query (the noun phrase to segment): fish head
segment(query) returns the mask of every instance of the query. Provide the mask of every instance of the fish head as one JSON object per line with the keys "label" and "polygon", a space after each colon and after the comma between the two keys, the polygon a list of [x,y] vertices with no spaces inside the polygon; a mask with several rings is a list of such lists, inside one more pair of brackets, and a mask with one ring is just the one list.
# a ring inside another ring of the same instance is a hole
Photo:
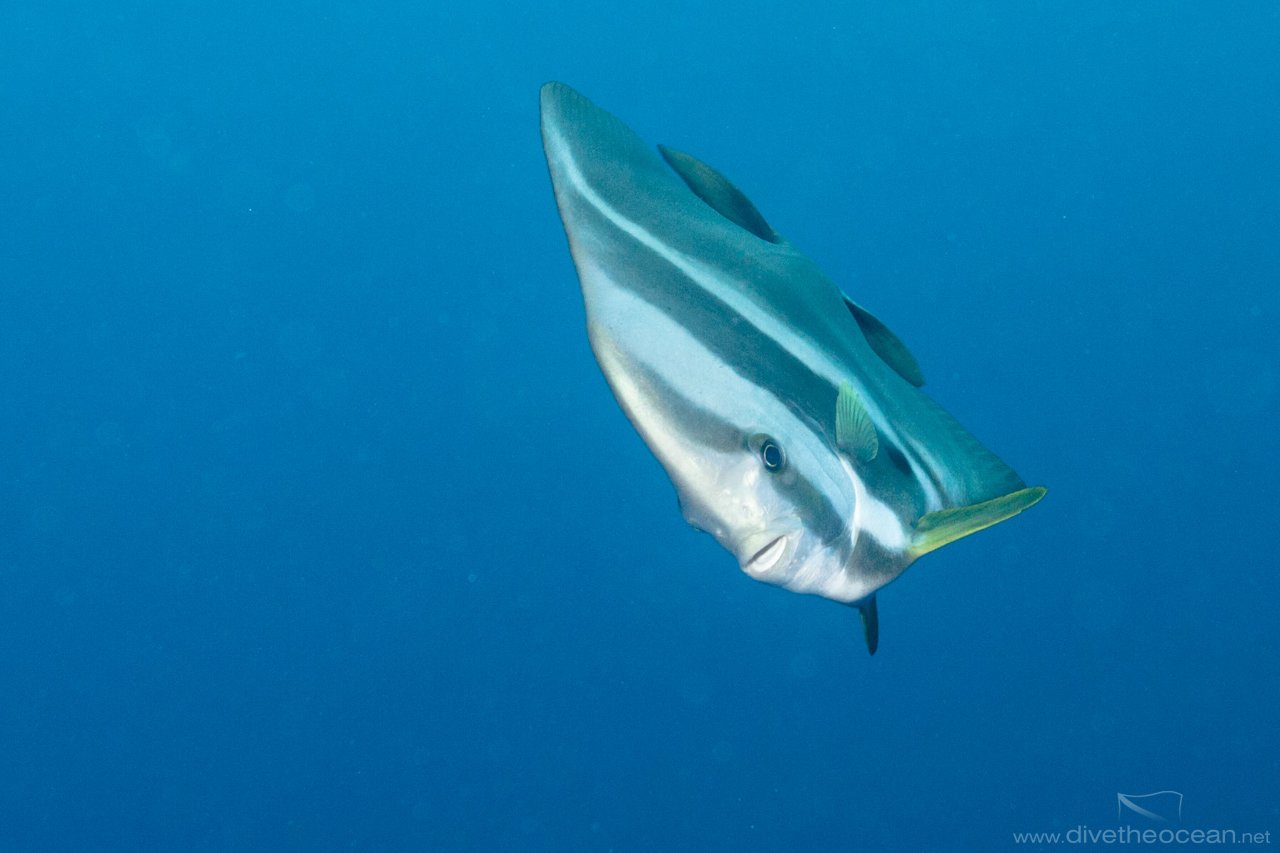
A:
{"label": "fish head", "polygon": [[[737,449],[718,458],[699,455],[700,464],[686,465],[684,459],[662,460],[675,483],[685,519],[696,528],[707,531],[736,558],[742,571],[756,580],[802,592],[823,592],[835,577],[844,578],[848,575],[841,561],[849,556],[856,496],[841,457],[810,429],[795,429],[795,421],[771,418],[767,407],[744,406],[724,413],[725,420],[753,425],[736,432]],[[692,467],[692,476],[681,476]]]}
{"label": "fish head", "polygon": [[[874,579],[861,572],[853,559],[859,486],[847,459],[839,453],[823,423],[793,403],[786,404],[731,371],[705,365],[701,374],[691,359],[679,358],[666,362],[656,356],[642,361],[631,348],[624,355],[614,344],[593,336],[600,362],[621,406],[675,486],[684,519],[695,528],[708,533],[735,557],[742,571],[754,579],[793,590],[851,602],[865,595]],[[689,342],[679,329],[663,328],[663,338],[676,349]],[[663,326],[659,318],[649,317],[646,322]]]}

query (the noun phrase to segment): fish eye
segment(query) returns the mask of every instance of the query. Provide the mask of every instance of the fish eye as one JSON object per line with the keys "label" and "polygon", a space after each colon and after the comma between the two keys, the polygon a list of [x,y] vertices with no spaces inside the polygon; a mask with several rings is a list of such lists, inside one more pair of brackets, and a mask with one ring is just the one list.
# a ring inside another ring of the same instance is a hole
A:
{"label": "fish eye", "polygon": [[785,464],[785,455],[781,447],[774,440],[766,438],[762,441],[759,452],[761,460],[768,470],[774,472],[781,470]]}

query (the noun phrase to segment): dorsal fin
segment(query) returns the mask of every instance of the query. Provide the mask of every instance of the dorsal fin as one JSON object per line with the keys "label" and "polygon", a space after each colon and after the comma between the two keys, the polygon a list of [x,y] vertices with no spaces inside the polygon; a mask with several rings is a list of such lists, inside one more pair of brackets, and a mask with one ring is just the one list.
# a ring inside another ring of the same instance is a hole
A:
{"label": "dorsal fin", "polygon": [[783,243],[782,238],[767,222],[748,198],[719,172],[691,155],[660,145],[658,149],[665,160],[695,194],[718,213],[759,238],[775,244]]}
{"label": "dorsal fin", "polygon": [[900,376],[914,386],[919,387],[923,386],[925,381],[921,370],[916,360],[903,342],[880,320],[846,295],[844,301],[874,352]]}

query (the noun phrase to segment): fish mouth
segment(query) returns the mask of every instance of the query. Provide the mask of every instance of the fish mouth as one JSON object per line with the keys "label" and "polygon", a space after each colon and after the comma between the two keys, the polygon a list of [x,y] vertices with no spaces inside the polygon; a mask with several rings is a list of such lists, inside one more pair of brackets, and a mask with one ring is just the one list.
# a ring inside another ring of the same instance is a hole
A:
{"label": "fish mouth", "polygon": [[786,551],[789,537],[785,534],[774,537],[761,547],[755,551],[751,557],[743,563],[744,570],[753,575],[763,574],[771,570],[780,562]]}

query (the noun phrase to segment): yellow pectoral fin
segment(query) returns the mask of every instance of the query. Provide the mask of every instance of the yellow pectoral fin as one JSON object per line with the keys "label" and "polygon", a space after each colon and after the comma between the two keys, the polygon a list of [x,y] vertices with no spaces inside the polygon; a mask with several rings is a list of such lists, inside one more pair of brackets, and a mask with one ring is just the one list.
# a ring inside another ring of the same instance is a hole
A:
{"label": "yellow pectoral fin", "polygon": [[875,459],[878,453],[878,438],[875,426],[858,393],[849,383],[843,382],[838,390],[836,419],[835,420],[837,446],[860,462],[869,462]]}
{"label": "yellow pectoral fin", "polygon": [[1047,492],[1046,488],[1038,486],[1026,488],[976,504],[928,513],[916,521],[909,551],[914,557],[918,557],[957,540],[1008,519],[1037,503]]}

